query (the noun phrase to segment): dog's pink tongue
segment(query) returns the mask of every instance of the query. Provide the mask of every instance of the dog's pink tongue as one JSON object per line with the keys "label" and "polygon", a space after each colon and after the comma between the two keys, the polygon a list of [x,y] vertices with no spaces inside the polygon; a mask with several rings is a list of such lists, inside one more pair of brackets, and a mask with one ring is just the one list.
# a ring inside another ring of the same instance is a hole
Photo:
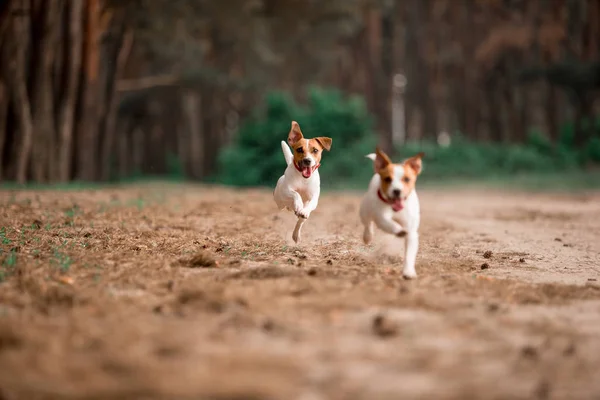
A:
{"label": "dog's pink tongue", "polygon": [[392,209],[397,212],[403,209],[403,203],[402,199],[396,199],[392,204]]}
{"label": "dog's pink tongue", "polygon": [[302,174],[304,178],[310,178],[312,174],[312,171],[311,167],[303,167],[302,170]]}

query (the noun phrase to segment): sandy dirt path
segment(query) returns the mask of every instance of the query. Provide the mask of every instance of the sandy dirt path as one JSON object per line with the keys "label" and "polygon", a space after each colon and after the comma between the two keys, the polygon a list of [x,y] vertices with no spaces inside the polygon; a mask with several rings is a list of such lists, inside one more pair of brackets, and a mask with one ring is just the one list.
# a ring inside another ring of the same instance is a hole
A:
{"label": "sandy dirt path", "polygon": [[357,214],[360,196],[352,193],[326,193],[304,228],[303,244],[295,245],[290,238],[295,218],[289,213],[277,212],[270,191],[170,185],[149,185],[76,192],[0,192],[0,273],[0,399],[416,399],[598,399],[600,392],[600,194],[556,195],[444,189],[420,191],[423,214],[417,281],[401,280],[402,245],[378,231],[373,245],[364,246]]}

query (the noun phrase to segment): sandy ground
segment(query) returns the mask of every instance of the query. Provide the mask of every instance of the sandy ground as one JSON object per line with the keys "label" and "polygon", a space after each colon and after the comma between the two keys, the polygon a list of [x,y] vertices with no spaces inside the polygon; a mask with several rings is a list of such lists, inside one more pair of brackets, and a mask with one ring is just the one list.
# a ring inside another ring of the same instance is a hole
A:
{"label": "sandy ground", "polygon": [[90,191],[0,192],[0,279],[0,399],[301,399],[600,399],[600,194],[558,195],[522,194],[467,190],[420,190],[423,214],[417,281],[401,280],[402,245],[377,231],[374,245],[363,246],[357,213],[360,196],[350,193],[325,194],[304,228],[304,242],[296,247],[290,240],[295,218],[289,213],[277,211],[269,190],[237,190],[190,186],[141,186]]}

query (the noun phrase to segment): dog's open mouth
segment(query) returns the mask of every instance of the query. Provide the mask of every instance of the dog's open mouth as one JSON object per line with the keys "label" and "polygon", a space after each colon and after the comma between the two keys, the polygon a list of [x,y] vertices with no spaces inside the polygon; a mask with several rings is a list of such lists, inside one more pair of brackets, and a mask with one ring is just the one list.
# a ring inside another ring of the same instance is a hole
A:
{"label": "dog's open mouth", "polygon": [[377,194],[380,200],[387,204],[389,204],[392,208],[394,212],[396,212],[401,211],[404,207],[404,202],[405,198],[400,197],[396,198],[384,197],[383,196],[380,190],[379,191],[378,189]]}
{"label": "dog's open mouth", "polygon": [[402,198],[399,198],[391,200],[391,206],[394,211],[397,212],[403,209],[404,207]]}
{"label": "dog's open mouth", "polygon": [[301,172],[304,178],[310,178],[313,172],[312,167],[302,167],[301,170]]}
{"label": "dog's open mouth", "polygon": [[312,175],[320,165],[320,164],[310,167],[312,166],[301,166],[298,164],[294,162],[294,165],[296,168],[302,175],[306,179],[311,177]]}

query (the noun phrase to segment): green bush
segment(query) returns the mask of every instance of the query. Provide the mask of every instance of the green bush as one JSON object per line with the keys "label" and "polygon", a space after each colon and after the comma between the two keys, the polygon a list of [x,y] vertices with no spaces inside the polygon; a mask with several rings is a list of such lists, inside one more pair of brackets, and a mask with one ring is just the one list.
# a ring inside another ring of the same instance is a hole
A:
{"label": "green bush", "polygon": [[286,141],[292,120],[297,120],[306,137],[328,136],[333,139],[332,152],[325,152],[323,156],[323,165],[320,170],[323,183],[332,182],[337,179],[352,179],[356,173],[363,169],[364,155],[373,151],[375,143],[372,127],[373,118],[369,115],[363,101],[356,97],[344,97],[340,92],[332,90],[328,91],[314,88],[309,90],[309,101],[306,107],[300,106],[288,96],[278,91],[267,96],[265,108],[256,112],[242,125],[234,143],[220,154],[218,182],[231,185],[246,186],[274,185],[285,169],[285,162],[280,145],[281,140]]}
{"label": "green bush", "polygon": [[594,163],[600,163],[600,136],[594,135],[590,140],[586,147],[584,156],[587,161]]}
{"label": "green bush", "polygon": [[[274,186],[284,170],[285,162],[280,146],[281,140],[286,141],[292,119],[298,121],[306,137],[328,136],[333,139],[332,152],[325,152],[320,170],[323,189],[347,187],[365,188],[373,172],[372,162],[364,156],[373,152],[378,140],[373,130],[373,120],[361,98],[344,96],[338,91],[312,88],[309,92],[307,105],[300,106],[289,96],[280,92],[274,92],[267,96],[264,106],[259,108],[251,117],[244,121],[232,146],[221,152],[219,159],[219,174],[214,180],[224,184],[240,186]],[[425,152],[423,181],[437,181],[450,178],[475,178],[502,177],[510,179],[518,175],[556,173],[579,170],[588,163],[600,163],[600,136],[593,136],[584,149],[576,149],[573,144],[573,124],[565,124],[561,128],[560,137],[555,145],[539,131],[532,130],[524,144],[483,143],[468,141],[459,133],[453,135],[451,144],[445,148],[432,141],[410,142],[398,149],[394,161],[400,161],[421,151]]]}

